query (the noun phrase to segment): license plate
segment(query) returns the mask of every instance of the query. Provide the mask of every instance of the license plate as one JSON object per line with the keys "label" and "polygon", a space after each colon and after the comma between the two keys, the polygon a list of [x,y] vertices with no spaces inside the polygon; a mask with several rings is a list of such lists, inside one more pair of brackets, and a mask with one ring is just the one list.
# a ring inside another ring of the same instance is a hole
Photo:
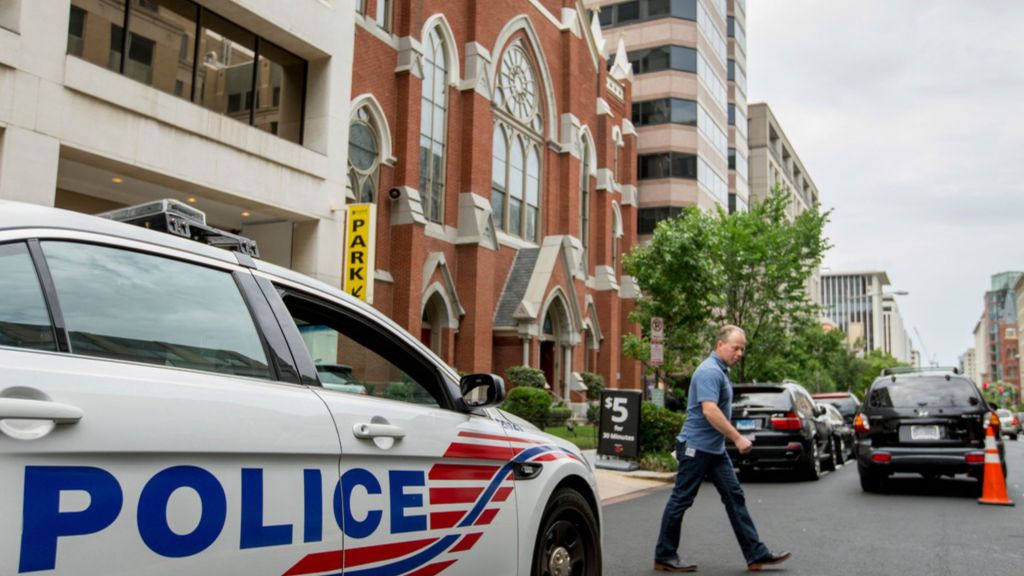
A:
{"label": "license plate", "polygon": [[911,426],[911,440],[938,440],[940,436],[939,426],[935,425],[930,425],[926,426]]}
{"label": "license plate", "polygon": [[751,419],[743,419],[737,420],[735,426],[737,430],[756,430],[758,427],[756,421]]}

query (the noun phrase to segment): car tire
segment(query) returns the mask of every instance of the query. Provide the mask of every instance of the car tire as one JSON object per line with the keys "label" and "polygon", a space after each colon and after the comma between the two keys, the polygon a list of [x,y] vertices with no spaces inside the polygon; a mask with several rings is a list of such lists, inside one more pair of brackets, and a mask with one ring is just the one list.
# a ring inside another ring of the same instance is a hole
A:
{"label": "car tire", "polygon": [[820,479],[821,473],[821,457],[816,438],[811,438],[811,448],[803,473],[805,479],[812,481],[816,481]]}
{"label": "car tire", "polygon": [[886,475],[871,471],[862,466],[858,466],[861,487],[864,492],[871,493],[880,493],[884,491]]}
{"label": "car tire", "polygon": [[829,442],[829,453],[823,469],[831,472],[837,470],[840,458],[837,454],[837,446],[836,441],[833,437]]}
{"label": "car tire", "polygon": [[535,545],[531,572],[532,576],[555,576],[559,574],[568,574],[583,576],[600,576],[602,570],[600,542],[596,517],[585,498],[574,489],[560,488],[554,492],[545,509]]}

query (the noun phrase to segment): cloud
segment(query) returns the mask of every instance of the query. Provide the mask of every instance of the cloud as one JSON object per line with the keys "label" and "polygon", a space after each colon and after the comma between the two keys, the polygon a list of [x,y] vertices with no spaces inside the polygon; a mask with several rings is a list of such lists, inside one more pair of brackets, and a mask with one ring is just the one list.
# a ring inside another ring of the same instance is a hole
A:
{"label": "cloud", "polygon": [[918,326],[928,351],[944,363],[952,363],[973,341],[971,334],[992,274],[1009,269],[1024,269],[1024,183],[1020,170],[1024,159],[1024,117],[1018,113],[1024,90],[1024,46],[1015,30],[1024,30],[1024,2],[1010,0],[977,2],[888,0],[748,0],[748,73],[751,102],[767,101],[820,191],[822,204],[834,210],[827,231],[835,246],[825,263],[833,269],[886,269],[895,288],[912,292],[899,303],[908,327]]}

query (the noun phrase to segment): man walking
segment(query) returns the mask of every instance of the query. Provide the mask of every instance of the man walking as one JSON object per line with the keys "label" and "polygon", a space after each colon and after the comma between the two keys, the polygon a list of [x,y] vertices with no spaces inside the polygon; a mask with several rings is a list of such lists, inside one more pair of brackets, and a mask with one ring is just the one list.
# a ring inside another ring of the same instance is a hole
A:
{"label": "man walking", "polygon": [[732,390],[727,368],[739,362],[745,352],[746,338],[742,328],[726,325],[720,329],[713,353],[704,360],[692,376],[688,395],[687,418],[677,438],[677,457],[679,465],[674,488],[664,511],[655,556],[654,570],[669,572],[695,572],[698,566],[682,560],[677,553],[679,545],[683,515],[692,504],[705,477],[711,480],[720,494],[732,527],[750,571],[760,571],[763,566],[781,563],[790,558],[790,552],[773,553],[761,542],[745,504],[745,497],[725,448],[725,439],[734,443],[741,454],[752,450],[752,441],[737,431],[731,423]]}

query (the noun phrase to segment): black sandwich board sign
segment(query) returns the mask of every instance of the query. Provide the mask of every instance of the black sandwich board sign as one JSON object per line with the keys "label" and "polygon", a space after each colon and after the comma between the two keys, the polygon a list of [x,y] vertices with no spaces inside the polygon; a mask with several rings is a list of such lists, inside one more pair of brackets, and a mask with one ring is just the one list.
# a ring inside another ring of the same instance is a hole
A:
{"label": "black sandwich board sign", "polygon": [[639,457],[639,437],[641,414],[641,390],[604,389],[601,394],[601,413],[599,431],[598,455],[635,459]]}

